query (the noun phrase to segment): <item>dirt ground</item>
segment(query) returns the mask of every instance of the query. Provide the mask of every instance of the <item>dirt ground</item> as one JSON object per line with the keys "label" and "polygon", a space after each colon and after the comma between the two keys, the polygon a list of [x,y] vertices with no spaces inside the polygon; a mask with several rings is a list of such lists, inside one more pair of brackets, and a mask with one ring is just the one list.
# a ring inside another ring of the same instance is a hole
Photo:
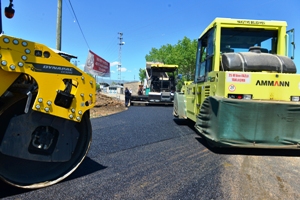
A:
{"label": "dirt ground", "polygon": [[105,116],[113,114],[127,110],[127,109],[124,104],[124,101],[116,99],[117,98],[106,96],[107,95],[100,93],[102,92],[97,92],[97,97],[95,106],[92,108],[90,113],[91,117],[92,118]]}

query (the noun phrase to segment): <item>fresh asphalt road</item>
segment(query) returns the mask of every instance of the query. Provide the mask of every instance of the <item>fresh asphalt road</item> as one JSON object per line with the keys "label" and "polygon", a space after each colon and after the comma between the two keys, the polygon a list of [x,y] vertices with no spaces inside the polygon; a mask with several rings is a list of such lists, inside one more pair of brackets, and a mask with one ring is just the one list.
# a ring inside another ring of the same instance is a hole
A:
{"label": "fresh asphalt road", "polygon": [[93,142],[87,157],[77,170],[64,181],[50,187],[34,190],[25,190],[12,187],[0,182],[0,198],[7,199],[129,199],[171,199],[296,199],[300,199],[300,186],[299,182],[300,166],[299,151],[273,150],[233,149],[211,149],[206,143],[195,131],[191,122],[183,120],[175,120],[172,115],[172,107],[144,106],[146,107],[131,107],[126,111],[106,117],[92,119],[93,133]]}

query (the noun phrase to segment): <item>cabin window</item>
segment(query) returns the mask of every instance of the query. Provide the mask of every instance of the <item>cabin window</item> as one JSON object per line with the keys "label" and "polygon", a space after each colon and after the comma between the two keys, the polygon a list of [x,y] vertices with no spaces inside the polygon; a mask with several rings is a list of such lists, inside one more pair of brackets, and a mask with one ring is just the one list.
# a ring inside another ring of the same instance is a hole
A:
{"label": "cabin window", "polygon": [[276,30],[266,30],[262,28],[222,28],[221,31],[221,53],[236,52],[248,52],[250,47],[255,46],[260,46],[261,48],[261,52],[265,53],[269,53],[276,54],[277,52],[278,31]]}
{"label": "cabin window", "polygon": [[212,69],[212,61],[214,54],[214,34],[215,30],[213,27],[212,29],[208,31],[205,35],[198,40],[198,45],[196,63],[196,69],[195,78],[194,82],[203,82],[206,80],[208,72],[210,72]]}

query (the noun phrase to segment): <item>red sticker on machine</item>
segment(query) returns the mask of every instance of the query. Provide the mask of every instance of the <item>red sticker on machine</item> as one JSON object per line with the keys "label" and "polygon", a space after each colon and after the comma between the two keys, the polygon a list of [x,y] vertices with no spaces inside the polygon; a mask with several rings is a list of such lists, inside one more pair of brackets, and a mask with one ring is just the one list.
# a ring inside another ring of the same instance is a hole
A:
{"label": "red sticker on machine", "polygon": [[239,83],[246,84],[250,84],[251,80],[251,74],[244,73],[238,72],[228,72],[230,73],[225,73],[227,74],[226,79],[227,82]]}
{"label": "red sticker on machine", "polygon": [[234,92],[236,90],[236,86],[232,84],[230,85],[229,85],[228,89],[230,92]]}

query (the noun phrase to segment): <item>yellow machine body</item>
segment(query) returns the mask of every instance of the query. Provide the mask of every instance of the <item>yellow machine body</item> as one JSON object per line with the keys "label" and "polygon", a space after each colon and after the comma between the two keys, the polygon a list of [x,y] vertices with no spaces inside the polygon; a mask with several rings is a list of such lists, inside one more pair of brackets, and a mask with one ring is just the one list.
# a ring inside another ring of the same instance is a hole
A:
{"label": "yellow machine body", "polygon": [[96,98],[96,82],[94,78],[73,65],[69,60],[75,56],[59,51],[54,50],[42,44],[1,34],[0,39],[0,179],[14,186],[24,188],[39,188],[54,184],[64,179],[76,169],[84,159],[90,146],[92,137],[92,130],[89,110],[94,106]]}
{"label": "yellow machine body", "polygon": [[[95,102],[95,94],[96,82],[94,78],[79,69],[66,59],[56,53],[45,45],[3,35],[0,38],[1,52],[0,75],[1,79],[0,92],[0,97],[22,72],[34,78],[38,84],[38,92],[32,108],[34,110],[70,120],[81,121],[81,116],[88,110],[94,106]],[[55,99],[59,91],[63,91],[66,86],[64,82],[65,79],[72,80],[72,88],[70,94],[74,95],[70,108],[68,109],[55,105]]]}
{"label": "yellow machine body", "polygon": [[300,122],[300,75],[296,73],[296,67],[291,58],[294,43],[292,35],[287,34],[286,28],[287,23],[283,21],[276,21],[220,18],[216,18],[204,31],[199,37],[195,73],[195,77],[193,81],[186,82],[181,91],[175,94],[174,107],[173,113],[175,117],[194,120],[197,131],[212,145],[222,147],[272,148],[288,148],[292,149],[300,147]]}

